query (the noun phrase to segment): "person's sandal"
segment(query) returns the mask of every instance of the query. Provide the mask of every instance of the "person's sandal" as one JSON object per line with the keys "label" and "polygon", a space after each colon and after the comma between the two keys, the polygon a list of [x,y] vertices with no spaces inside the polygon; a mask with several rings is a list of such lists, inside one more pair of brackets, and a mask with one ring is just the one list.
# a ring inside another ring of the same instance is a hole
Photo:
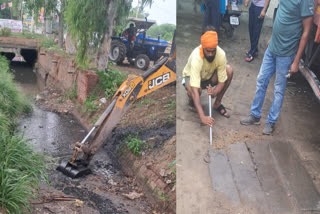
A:
{"label": "person's sandal", "polygon": [[[227,118],[230,118],[230,115],[228,114],[226,115],[227,112],[225,107],[221,104],[218,108],[214,109],[216,111],[221,115]],[[223,111],[223,112],[220,111],[224,110]]]}
{"label": "person's sandal", "polygon": [[194,104],[193,100],[189,99],[188,107],[190,111],[194,112],[198,112],[197,111]]}
{"label": "person's sandal", "polygon": [[[258,55],[258,50],[253,54],[252,55],[253,57],[257,57]],[[250,55],[248,50],[245,54],[246,56]]]}
{"label": "person's sandal", "polygon": [[251,55],[248,55],[246,59],[247,62],[252,62],[254,59],[255,58]]}

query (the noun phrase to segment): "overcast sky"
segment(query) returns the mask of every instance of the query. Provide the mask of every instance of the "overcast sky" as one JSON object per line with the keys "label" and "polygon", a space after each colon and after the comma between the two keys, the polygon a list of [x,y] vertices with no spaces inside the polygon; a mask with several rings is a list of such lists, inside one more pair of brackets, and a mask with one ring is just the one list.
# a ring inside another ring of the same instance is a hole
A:
{"label": "overcast sky", "polygon": [[[151,9],[148,5],[144,10],[145,12],[149,13],[148,19],[155,20],[158,25],[164,24],[167,23],[176,25],[176,0],[154,0]],[[133,7],[137,7],[138,0],[133,0],[133,4],[132,2]]]}

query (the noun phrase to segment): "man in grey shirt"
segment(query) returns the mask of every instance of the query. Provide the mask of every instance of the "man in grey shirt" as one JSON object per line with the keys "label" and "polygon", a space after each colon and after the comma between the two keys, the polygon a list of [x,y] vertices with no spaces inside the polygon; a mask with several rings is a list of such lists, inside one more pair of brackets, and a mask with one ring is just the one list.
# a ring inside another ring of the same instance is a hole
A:
{"label": "man in grey shirt", "polygon": [[274,126],[281,111],[287,80],[286,76],[288,73],[296,73],[299,68],[299,63],[303,52],[307,42],[312,24],[312,19],[314,7],[314,0],[280,0],[276,18],[274,23],[273,30],[270,42],[264,56],[262,64],[257,79],[256,93],[251,108],[251,114],[246,118],[239,122],[243,125],[256,125],[260,124],[260,119],[264,100],[269,81],[275,72],[274,93],[273,100],[265,126],[263,130],[263,134],[270,135],[274,130]]}

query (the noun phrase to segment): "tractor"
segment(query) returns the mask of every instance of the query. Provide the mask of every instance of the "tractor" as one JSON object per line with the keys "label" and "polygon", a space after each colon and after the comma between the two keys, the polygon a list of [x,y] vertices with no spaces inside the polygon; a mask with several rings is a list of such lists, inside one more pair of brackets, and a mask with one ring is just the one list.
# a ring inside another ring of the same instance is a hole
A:
{"label": "tractor", "polygon": [[145,19],[137,18],[129,18],[127,19],[127,23],[134,23],[135,27],[134,28],[134,40],[130,41],[125,35],[125,30],[121,35],[112,37],[111,48],[109,55],[110,61],[122,64],[126,57],[129,63],[135,65],[139,69],[145,70],[149,68],[150,60],[156,62],[160,57],[170,55],[167,53],[165,53],[165,49],[169,46],[168,42],[160,39],[160,35],[158,38],[151,38],[146,35],[146,31],[154,24],[157,22]]}

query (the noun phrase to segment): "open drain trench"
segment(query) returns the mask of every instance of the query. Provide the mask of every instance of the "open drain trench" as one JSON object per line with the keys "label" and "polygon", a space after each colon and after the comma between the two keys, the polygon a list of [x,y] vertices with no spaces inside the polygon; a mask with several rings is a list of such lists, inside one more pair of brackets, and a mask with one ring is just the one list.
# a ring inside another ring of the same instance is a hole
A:
{"label": "open drain trench", "polygon": [[[73,116],[66,114],[59,114],[43,110],[38,104],[33,103],[33,112],[22,117],[18,126],[19,133],[24,134],[24,139],[30,139],[29,143],[34,147],[37,152],[40,152],[52,158],[52,165],[49,170],[48,175],[51,187],[58,191],[61,191],[78,199],[84,201],[85,205],[92,209],[97,213],[142,213],[149,205],[144,196],[142,199],[131,201],[121,196],[121,190],[129,192],[132,184],[123,174],[119,168],[114,167],[113,162],[109,157],[106,148],[101,148],[97,153],[91,162],[90,166],[93,170],[93,174],[79,179],[72,179],[55,170],[62,159],[67,160],[72,157],[72,147],[74,143],[82,139],[86,135],[86,131],[81,125]],[[33,71],[31,66],[21,62],[11,62],[11,68],[18,86],[30,97],[34,98],[40,92],[37,86],[37,82],[36,75]],[[114,183],[120,183],[125,186],[120,188],[115,187]],[[113,143],[110,149],[114,149],[116,138],[112,138]],[[111,158],[116,158],[116,154],[115,156]],[[107,192],[111,189],[113,191]]]}

